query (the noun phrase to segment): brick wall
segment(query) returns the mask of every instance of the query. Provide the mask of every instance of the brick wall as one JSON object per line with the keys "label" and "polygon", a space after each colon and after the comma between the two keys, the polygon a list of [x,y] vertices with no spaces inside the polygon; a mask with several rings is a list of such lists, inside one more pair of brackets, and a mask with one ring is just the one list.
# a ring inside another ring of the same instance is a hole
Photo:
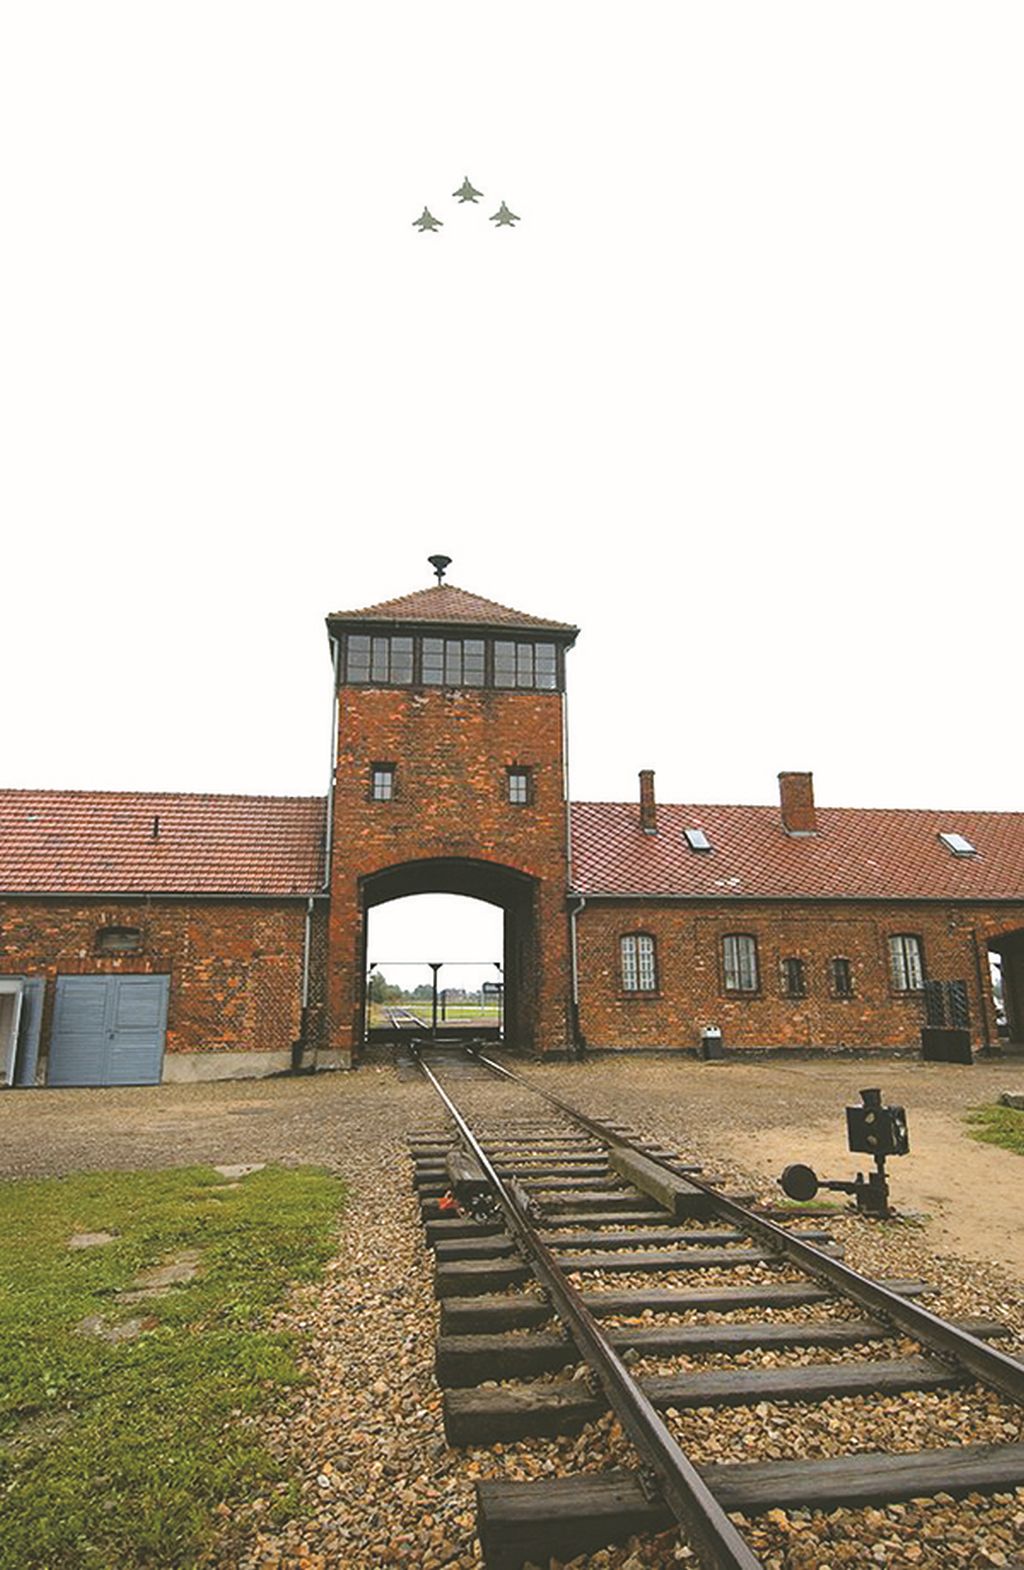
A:
{"label": "brick wall", "polygon": [[[331,1044],[345,1052],[359,1039],[364,941],[361,878],[386,868],[431,858],[463,859],[513,869],[532,879],[532,919],[523,917],[524,954],[531,1032],[538,1046],[563,1050],[568,1040],[567,859],[566,810],[564,793],[562,699],[560,693],[485,689],[385,689],[343,687],[341,691],[338,761],[335,781],[328,990]],[[395,764],[395,800],[380,802],[370,800],[370,776],[373,763]],[[532,769],[532,801],[523,807],[507,800],[507,768],[514,766]]]}
{"label": "brick wall", "polygon": [[[54,995],[53,977],[68,974],[170,974],[167,1051],[184,1053],[287,1050],[299,1033],[305,902],[234,901],[104,900],[75,901],[40,898],[0,899],[0,974],[46,975],[48,982],[42,1032],[43,1051],[48,1043]],[[106,925],[142,928],[142,949],[136,953],[111,956],[98,951],[97,932]]]}
{"label": "brick wall", "polygon": [[[727,1046],[916,1046],[924,1016],[920,994],[896,992],[890,974],[888,935],[904,933],[920,936],[926,977],[967,981],[974,1044],[996,1037],[986,949],[988,939],[1024,926],[1024,907],[913,903],[816,902],[812,904],[592,901],[578,917],[581,1028],[589,1046],[612,1048],[645,1047],[693,1048],[706,1025],[720,1026]],[[621,985],[619,937],[630,932],[646,932],[656,939],[658,992],[625,994]],[[725,993],[721,939],[727,934],[749,934],[757,940],[760,986],[754,995]],[[782,962],[786,957],[802,958],[807,987],[805,999],[784,996]],[[849,959],[854,993],[849,999],[835,996],[829,962],[834,956]],[[979,958],[985,997],[978,985]]]}

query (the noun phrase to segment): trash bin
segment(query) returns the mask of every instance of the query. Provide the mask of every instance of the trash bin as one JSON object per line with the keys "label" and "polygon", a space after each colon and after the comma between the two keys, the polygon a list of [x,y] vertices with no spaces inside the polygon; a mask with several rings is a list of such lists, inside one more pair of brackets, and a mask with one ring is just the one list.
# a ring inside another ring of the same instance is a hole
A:
{"label": "trash bin", "polygon": [[708,1026],[702,1030],[699,1049],[699,1057],[703,1061],[721,1060],[725,1057],[721,1029],[715,1026]]}

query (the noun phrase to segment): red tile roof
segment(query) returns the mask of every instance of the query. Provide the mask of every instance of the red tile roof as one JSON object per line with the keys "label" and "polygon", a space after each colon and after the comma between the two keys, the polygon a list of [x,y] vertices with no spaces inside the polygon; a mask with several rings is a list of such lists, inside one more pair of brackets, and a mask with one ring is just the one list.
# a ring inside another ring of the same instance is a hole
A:
{"label": "red tile roof", "polygon": [[[640,831],[638,803],[576,803],[572,805],[573,889],[584,894],[634,894],[725,899],[741,897],[1024,900],[1024,813],[885,809],[817,809],[818,834],[797,838],[784,832],[778,806],[658,805],[658,833],[651,836]],[[955,857],[937,837],[940,832],[960,832],[977,848],[975,856]],[[712,852],[692,852],[682,835],[685,828],[702,828],[713,846]]]}
{"label": "red tile roof", "polygon": [[[115,792],[0,790],[0,892],[70,893],[311,894],[321,888],[325,799]],[[154,820],[159,818],[158,837],[153,836]]]}
{"label": "red tile roof", "polygon": [[432,623],[529,630],[543,630],[576,635],[579,629],[565,623],[542,618],[515,610],[445,583],[358,610],[333,612],[328,617],[328,622],[391,621],[406,623]]}

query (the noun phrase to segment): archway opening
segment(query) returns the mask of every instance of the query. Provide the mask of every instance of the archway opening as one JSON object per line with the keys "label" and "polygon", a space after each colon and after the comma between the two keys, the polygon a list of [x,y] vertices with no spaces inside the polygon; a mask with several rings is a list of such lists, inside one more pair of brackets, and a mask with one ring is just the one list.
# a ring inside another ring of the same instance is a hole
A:
{"label": "archway opening", "polygon": [[1024,1043],[1024,929],[999,935],[989,940],[988,946],[992,993],[996,1009],[997,1032],[1000,1038],[1016,1044]]}
{"label": "archway opening", "polygon": [[363,879],[362,1041],[396,1040],[413,1033],[440,1036],[478,1035],[530,1048],[533,1042],[537,986],[534,879],[510,867],[465,859],[432,859],[393,866]]}
{"label": "archway opening", "polygon": [[465,1033],[500,1040],[504,1029],[504,909],[479,899],[453,894],[411,894],[370,908],[367,915],[366,1035],[368,1040],[390,1039],[405,1032],[458,1036]]}

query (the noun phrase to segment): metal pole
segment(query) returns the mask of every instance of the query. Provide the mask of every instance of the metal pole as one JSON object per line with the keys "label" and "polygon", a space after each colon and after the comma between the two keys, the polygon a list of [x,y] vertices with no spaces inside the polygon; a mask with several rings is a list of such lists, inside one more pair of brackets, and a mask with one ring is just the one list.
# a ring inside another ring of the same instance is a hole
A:
{"label": "metal pole", "polygon": [[432,986],[432,1018],[431,1033],[436,1037],[438,1022],[438,975],[442,962],[429,962],[433,973]]}

